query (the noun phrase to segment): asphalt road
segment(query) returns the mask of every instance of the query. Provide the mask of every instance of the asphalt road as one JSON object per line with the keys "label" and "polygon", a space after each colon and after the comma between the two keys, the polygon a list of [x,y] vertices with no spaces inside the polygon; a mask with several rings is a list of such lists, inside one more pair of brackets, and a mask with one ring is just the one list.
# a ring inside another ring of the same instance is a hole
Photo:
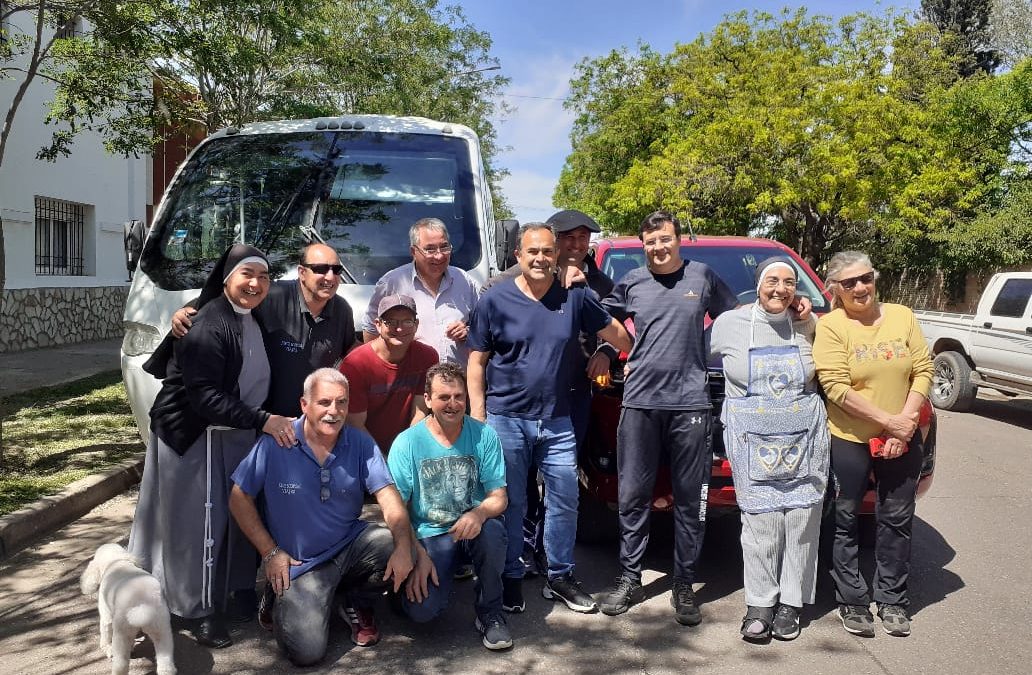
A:
{"label": "asphalt road", "polygon": [[[384,604],[379,613],[384,640],[368,650],[352,647],[340,624],[332,624],[331,646],[324,666],[302,672],[397,673],[676,673],[698,667],[721,673],[753,673],[760,669],[816,673],[1029,673],[1032,659],[1032,586],[1030,509],[1032,497],[1032,400],[980,400],[973,414],[940,413],[939,455],[934,488],[919,504],[915,525],[911,592],[914,633],[910,638],[859,638],[845,634],[835,615],[829,577],[822,573],[816,605],[805,611],[803,633],[797,641],[756,646],[742,642],[737,633],[744,605],[736,518],[711,519],[697,587],[705,622],[695,629],[675,624],[669,604],[671,549],[668,519],[656,522],[646,573],[648,600],[619,617],[575,614],[540,597],[540,581],[526,581],[527,612],[509,620],[517,644],[510,652],[490,653],[482,647],[472,627],[472,584],[460,584],[451,608],[439,623],[419,627],[391,614]],[[126,538],[136,496],[130,493],[112,500],[0,567],[0,674],[110,673],[110,666],[98,649],[95,603],[79,594],[78,577],[96,545]],[[234,631],[234,646],[211,652],[179,634],[176,639],[176,660],[180,673],[269,673],[294,671],[277,652],[272,637],[254,625]],[[601,590],[617,571],[615,546],[578,547],[579,576],[589,591]],[[131,673],[152,672],[151,648],[144,642],[135,649]],[[864,562],[870,570],[870,550]]]}

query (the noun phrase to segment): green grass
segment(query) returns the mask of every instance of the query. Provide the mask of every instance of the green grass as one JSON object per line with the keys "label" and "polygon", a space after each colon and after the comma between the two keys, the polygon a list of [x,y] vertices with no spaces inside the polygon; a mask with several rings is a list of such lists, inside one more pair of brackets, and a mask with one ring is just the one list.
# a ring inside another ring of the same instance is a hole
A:
{"label": "green grass", "polygon": [[54,494],[76,480],[104,470],[143,450],[119,371],[112,371],[66,384],[13,395],[0,399],[0,449],[0,515],[9,513],[39,498]]}

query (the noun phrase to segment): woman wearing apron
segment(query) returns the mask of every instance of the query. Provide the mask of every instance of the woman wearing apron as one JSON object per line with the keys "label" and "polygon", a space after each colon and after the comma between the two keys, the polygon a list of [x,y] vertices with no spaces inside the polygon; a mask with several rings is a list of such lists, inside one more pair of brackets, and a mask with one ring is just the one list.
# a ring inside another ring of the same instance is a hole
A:
{"label": "woman wearing apron", "polygon": [[759,642],[774,637],[788,641],[798,636],[801,606],[814,603],[821,508],[827,480],[829,437],[825,407],[818,391],[812,354],[815,320],[795,321],[789,307],[795,300],[796,268],[787,257],[776,256],[762,261],[756,269],[757,302],[722,314],[712,325],[711,354],[722,356],[726,383],[722,416],[725,450],[730,461],[742,523],[741,539],[747,609],[740,632],[744,639]]}
{"label": "woman wearing apron", "polygon": [[237,243],[220,258],[202,290],[193,329],[179,341],[167,338],[144,368],[164,381],[150,412],[152,433],[147,452],[139,499],[129,539],[129,550],[160,582],[171,613],[191,631],[199,643],[218,648],[232,644],[224,618],[224,607],[229,591],[254,590],[258,559],[254,550],[228,515],[229,479],[235,467],[250,450],[260,430],[274,435],[291,426],[289,418],[269,414],[260,408],[268,393],[270,369],[261,332],[250,311],[264,300],[270,286],[266,255],[254,247]]}

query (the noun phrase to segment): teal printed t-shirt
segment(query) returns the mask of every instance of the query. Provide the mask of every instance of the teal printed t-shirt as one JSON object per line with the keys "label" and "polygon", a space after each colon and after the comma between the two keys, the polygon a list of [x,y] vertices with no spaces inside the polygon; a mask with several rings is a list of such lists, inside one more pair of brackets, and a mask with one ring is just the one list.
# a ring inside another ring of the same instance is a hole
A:
{"label": "teal printed t-shirt", "polygon": [[452,447],[444,447],[433,436],[423,421],[398,435],[388,455],[388,467],[403,500],[407,504],[411,522],[419,538],[423,539],[446,533],[460,516],[480,504],[488,492],[506,486],[505,468],[500,441],[494,429],[466,415],[461,434]]}

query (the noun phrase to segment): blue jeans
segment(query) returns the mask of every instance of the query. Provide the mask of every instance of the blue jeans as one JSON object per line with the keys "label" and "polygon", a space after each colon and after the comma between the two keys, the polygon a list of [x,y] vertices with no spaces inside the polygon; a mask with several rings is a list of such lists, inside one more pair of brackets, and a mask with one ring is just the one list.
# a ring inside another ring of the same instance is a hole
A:
{"label": "blue jeans", "polygon": [[527,508],[527,478],[530,465],[537,466],[544,482],[545,515],[544,546],[548,561],[548,578],[553,579],[574,572],[574,544],[577,526],[578,496],[578,480],[576,462],[576,441],[570,417],[541,420],[532,420],[489,413],[486,421],[499,435],[505,459],[508,502],[505,518],[508,538],[504,577],[523,578],[524,568],[521,558],[523,545],[522,524]]}
{"label": "blue jeans", "polygon": [[439,585],[428,582],[428,595],[421,603],[413,603],[403,596],[402,603],[405,613],[416,622],[428,622],[439,616],[448,606],[455,569],[460,561],[460,553],[465,555],[472,562],[476,576],[475,589],[475,608],[477,616],[483,620],[502,611],[502,584],[501,580],[506,554],[506,530],[501,518],[492,518],[484,522],[480,533],[475,539],[455,542],[448,533],[419,540],[432,560],[438,575]]}

